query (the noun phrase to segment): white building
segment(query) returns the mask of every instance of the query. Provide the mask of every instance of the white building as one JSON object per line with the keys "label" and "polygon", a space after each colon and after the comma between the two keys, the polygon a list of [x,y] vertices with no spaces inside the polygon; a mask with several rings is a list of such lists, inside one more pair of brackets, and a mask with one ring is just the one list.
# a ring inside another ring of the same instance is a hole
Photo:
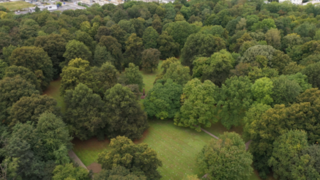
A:
{"label": "white building", "polygon": [[279,3],[286,2],[288,1],[294,4],[301,5],[302,5],[302,0],[279,0]]}

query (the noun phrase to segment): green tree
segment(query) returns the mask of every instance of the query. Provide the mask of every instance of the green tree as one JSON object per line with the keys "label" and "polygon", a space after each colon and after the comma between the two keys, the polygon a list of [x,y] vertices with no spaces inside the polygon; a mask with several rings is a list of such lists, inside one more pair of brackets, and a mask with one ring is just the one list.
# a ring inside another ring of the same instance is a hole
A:
{"label": "green tree", "polygon": [[8,124],[9,122],[8,118],[10,110],[13,104],[19,100],[20,98],[25,97],[31,96],[33,94],[39,94],[39,93],[32,84],[28,82],[24,79],[16,76],[16,77],[11,78],[7,77],[1,80],[0,81],[0,119],[5,122],[4,123]]}
{"label": "green tree", "polygon": [[194,62],[193,77],[196,77],[201,78],[202,82],[204,80],[210,80],[215,84],[219,86],[221,86],[224,81],[228,78],[231,69],[233,68],[234,60],[232,56],[229,52],[225,50],[222,50],[218,52],[213,54],[212,56],[208,58],[204,57],[197,58]]}
{"label": "green tree", "polygon": [[31,47],[25,46],[20,48],[16,48],[12,53],[9,59],[10,61],[10,65],[22,66],[27,68],[31,70],[37,77],[40,82],[40,83],[42,90],[46,89],[48,86],[53,77],[53,70],[52,63],[48,55],[42,48],[36,47]]}
{"label": "green tree", "polygon": [[308,89],[312,88],[312,85],[307,82],[308,77],[305,75],[299,72],[295,74],[287,75],[287,76],[289,80],[292,80],[298,83],[300,86],[302,90],[302,92],[303,92]]}
{"label": "green tree", "polygon": [[123,61],[122,47],[120,43],[118,43],[117,39],[111,36],[102,36],[100,39],[100,43],[98,44],[105,46],[107,51],[109,51],[115,60],[113,63],[116,68],[120,71],[122,70],[122,66],[121,64]]}
{"label": "green tree", "polygon": [[299,179],[306,176],[303,174],[304,168],[304,163],[305,159],[303,157],[300,159],[299,155],[302,150],[308,147],[307,135],[304,131],[296,130],[291,130],[279,136],[274,142],[273,147],[272,155],[268,163],[270,167],[272,167],[273,172],[276,179],[280,178],[281,179]]}
{"label": "green tree", "polygon": [[60,110],[57,106],[57,103],[55,99],[46,95],[45,95],[34,94],[29,97],[24,96],[12,105],[12,107],[10,110],[10,114],[9,118],[11,127],[20,122],[23,123],[27,123],[25,122],[30,121],[37,125],[38,121],[38,120],[41,114],[45,112],[49,112],[54,114],[56,115],[60,115]]}
{"label": "green tree", "polygon": [[144,101],[143,102],[146,111],[149,117],[156,117],[159,119],[173,118],[178,111],[179,113],[180,105],[180,97],[182,93],[182,86],[176,83],[175,83],[170,79],[168,79],[163,85],[161,81],[158,81],[148,93],[148,95]]}
{"label": "green tree", "polygon": [[195,59],[195,57],[209,57],[215,52],[217,52],[226,47],[224,40],[218,37],[216,37],[210,34],[196,33],[198,34],[193,34],[188,37],[181,52],[182,64],[188,66],[193,67],[193,62]]}
{"label": "green tree", "polygon": [[295,102],[296,98],[302,91],[302,90],[299,84],[293,80],[291,80],[287,77],[283,76],[279,76],[281,77],[275,78],[273,80],[274,89],[273,87],[273,93],[271,96],[271,97],[274,101],[275,104],[283,104],[287,105],[291,103]]}
{"label": "green tree", "polygon": [[149,179],[159,180],[161,177],[160,173],[157,170],[157,168],[162,166],[162,162],[157,158],[157,152],[149,147],[146,143],[138,144],[134,144],[131,140],[126,137],[122,136],[118,136],[115,138],[111,139],[110,146],[109,144],[110,150],[108,151],[104,151],[99,154],[98,159],[98,163],[102,164],[102,169],[109,170],[117,166],[122,166],[128,169],[132,174],[141,175],[145,175]]}
{"label": "green tree", "polygon": [[145,30],[143,35],[142,38],[144,46],[145,49],[154,48],[158,47],[157,46],[157,40],[159,36],[158,32],[152,27],[151,26],[149,27]]}
{"label": "green tree", "polygon": [[240,136],[236,133],[232,132],[231,133],[225,132],[219,140],[211,140],[201,151],[198,156],[197,163],[201,174],[207,174],[209,178],[220,179],[233,180],[244,180],[248,179],[253,173],[253,168],[251,167],[252,159],[252,155],[246,151],[246,147],[245,143]]}
{"label": "green tree", "polygon": [[18,47],[11,45],[10,45],[6,47],[4,47],[2,48],[2,52],[4,60],[4,62],[9,63],[9,58],[11,55],[13,51],[14,50]]}
{"label": "green tree", "polygon": [[315,33],[316,33],[317,27],[316,28],[315,24],[309,22],[305,22],[301,24],[295,28],[294,27],[294,32],[298,34],[302,37],[314,37]]}
{"label": "green tree", "polygon": [[254,31],[261,29],[263,30],[267,30],[272,28],[276,28],[275,21],[273,19],[269,18],[267,19],[263,19],[263,20],[253,24],[251,28]]}
{"label": "green tree", "polygon": [[305,167],[304,169],[306,172],[306,179],[315,179],[320,177],[319,166],[320,158],[319,160],[320,149],[319,145],[315,144],[316,145],[311,145],[306,148],[302,150],[301,157],[306,157],[305,159],[309,160],[307,161],[309,162],[305,163]]}
{"label": "green tree", "polygon": [[138,37],[134,32],[133,34],[131,34],[126,42],[126,50],[124,54],[127,63],[133,63],[137,66],[140,66],[141,62],[141,54],[144,48],[143,47],[143,43],[142,39]]}
{"label": "green tree", "polygon": [[124,135],[131,139],[136,139],[141,137],[143,132],[148,128],[148,124],[147,117],[145,113],[142,109],[140,104],[136,101],[136,97],[130,89],[119,84],[116,84],[115,86],[107,90],[104,97],[105,105],[106,117],[108,117],[108,137],[113,138],[119,135]]}
{"label": "green tree", "polygon": [[85,168],[81,167],[74,167],[72,163],[67,163],[69,164],[60,165],[56,166],[53,172],[53,176],[52,179],[55,180],[90,180],[91,178],[88,171]]}
{"label": "green tree", "polygon": [[183,85],[187,83],[191,78],[190,73],[190,68],[187,66],[185,66],[181,65],[180,61],[175,61],[177,62],[172,62],[166,70],[162,77],[162,79],[166,81],[166,80],[171,79],[178,84]]}
{"label": "green tree", "polygon": [[0,60],[0,80],[4,78],[6,69],[8,66],[6,62],[1,59]]}
{"label": "green tree", "polygon": [[63,54],[66,50],[66,46],[67,42],[66,41],[61,35],[55,34],[51,34],[47,36],[38,36],[35,40],[34,44],[35,46],[43,48],[48,54],[48,55],[51,59],[54,71],[53,74],[54,79],[58,78],[60,73],[61,73],[61,69],[59,65],[59,64],[65,60],[63,56]]}
{"label": "green tree", "polygon": [[74,90],[67,90],[64,97],[64,101],[66,105],[66,111],[65,115],[66,117],[66,121],[72,134],[82,140],[90,139],[89,138],[102,132],[102,130],[106,125],[106,121],[104,116],[104,112],[103,110],[104,104],[100,96],[96,94],[90,89],[85,85],[80,83],[76,86]]}
{"label": "green tree", "polygon": [[216,93],[217,89],[215,85],[210,81],[206,80],[202,84],[200,80],[195,78],[190,81],[185,85],[183,89],[183,93],[181,97],[182,105],[179,112],[175,115],[174,122],[175,125],[180,126],[188,127],[196,129],[197,131],[201,131],[201,127],[210,127],[212,123],[215,123],[219,120],[215,116],[215,106],[217,101],[213,95]]}
{"label": "green tree", "polygon": [[268,44],[269,45],[270,45],[277,49],[280,49],[281,45],[281,38],[280,31],[277,29],[270,29],[270,31],[269,29],[265,35],[265,38]]}
{"label": "green tree", "polygon": [[66,46],[66,50],[63,56],[65,59],[64,65],[67,65],[72,59],[79,58],[86,60],[90,62],[91,62],[91,58],[92,54],[88,47],[82,42],[76,40],[72,40],[68,42]]}
{"label": "green tree", "polygon": [[158,68],[158,66],[160,58],[160,54],[161,54],[159,50],[150,48],[151,49],[145,49],[142,53],[142,58],[141,67],[145,70],[153,72],[154,71]]}
{"label": "green tree", "polygon": [[16,76],[19,76],[24,79],[30,83],[35,86],[36,89],[40,92],[42,91],[40,87],[40,84],[38,80],[37,79],[36,75],[28,69],[22,66],[18,66],[12,65],[14,66],[9,66],[5,71],[5,77],[10,77],[12,78]]}
{"label": "green tree", "polygon": [[131,21],[124,19],[122,21],[121,19],[118,23],[119,26],[129,34],[136,33],[135,30],[134,26]]}
{"label": "green tree", "polygon": [[106,50],[108,49],[104,46],[97,45],[95,51],[93,60],[92,64],[93,66],[97,66],[100,67],[103,63],[107,62],[111,62],[114,66],[115,65],[117,60],[113,57],[109,51]]}
{"label": "green tree", "polygon": [[258,45],[251,47],[245,51],[241,59],[242,62],[251,63],[255,62],[256,60],[256,56],[261,55],[261,56],[265,56],[269,61],[273,58],[273,54],[276,50],[271,46],[267,45]]}
{"label": "green tree", "polygon": [[135,175],[135,174],[130,172],[130,170],[125,168],[126,167],[120,166],[115,166],[114,168],[113,166],[111,170],[102,170],[99,174],[95,175],[95,180],[115,180],[119,178],[123,179],[124,180],[146,180],[146,177],[143,175]]}
{"label": "green tree", "polygon": [[320,86],[319,75],[318,71],[319,73],[320,67],[320,62],[316,62],[318,63],[308,65],[307,67],[302,70],[302,73],[306,75],[307,75],[308,79],[308,81],[311,85],[312,83],[312,87],[317,87],[319,88]]}
{"label": "green tree", "polygon": [[139,67],[134,65],[133,63],[130,63],[128,68],[127,69],[126,67],[124,72],[121,76],[119,80],[122,83],[128,85],[133,84],[137,84],[139,87],[139,89],[141,92],[144,86],[143,79],[141,72],[139,71]]}
{"label": "green tree", "polygon": [[219,112],[219,116],[222,124],[229,130],[232,126],[236,126],[240,125],[242,119],[245,115],[245,112],[249,109],[253,102],[253,99],[251,89],[252,84],[249,78],[245,76],[243,77],[238,77],[234,76],[226,80],[225,84],[222,85],[219,95],[219,102],[217,103],[217,107]]}
{"label": "green tree", "polygon": [[265,104],[269,104],[273,103],[273,98],[272,100],[271,96],[273,93],[273,87],[274,89],[273,83],[271,79],[266,77],[262,77],[264,78],[257,79],[254,83],[251,88],[251,90],[256,102],[259,103]]}
{"label": "green tree", "polygon": [[161,59],[164,59],[172,57],[178,56],[179,50],[179,44],[174,41],[173,37],[168,34],[168,32],[164,31],[159,37],[157,40],[157,45],[158,43],[159,50],[161,53]]}

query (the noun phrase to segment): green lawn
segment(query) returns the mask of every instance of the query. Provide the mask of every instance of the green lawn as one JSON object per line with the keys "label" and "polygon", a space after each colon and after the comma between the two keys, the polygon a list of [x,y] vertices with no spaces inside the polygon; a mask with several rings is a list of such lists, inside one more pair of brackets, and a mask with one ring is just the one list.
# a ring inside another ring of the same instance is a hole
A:
{"label": "green lawn", "polygon": [[158,67],[158,69],[154,72],[150,73],[150,72],[141,71],[143,76],[143,81],[145,85],[145,91],[148,92],[153,86],[154,80],[155,82],[156,77],[161,71],[160,66],[161,68],[162,61],[160,60]]}
{"label": "green lawn", "polygon": [[[146,143],[153,149],[158,153],[158,157],[162,160],[164,166],[158,169],[162,176],[164,180],[171,179],[175,179],[179,180],[183,178],[185,174],[196,174],[196,166],[195,164],[197,155],[205,144],[212,139],[210,136],[203,132],[197,132],[193,130],[188,128],[184,128],[175,126],[171,120],[162,121],[158,120],[150,121],[150,128],[146,132],[141,140],[135,141],[135,143]],[[107,141],[100,142],[95,139],[86,141],[75,140],[73,143],[75,144],[74,151],[77,155],[83,162],[87,166],[92,163],[97,161],[98,153],[102,151],[103,149],[107,149],[109,142]]]}
{"label": "green lawn", "polygon": [[23,1],[17,1],[13,2],[5,2],[0,4],[0,6],[3,6],[11,11],[18,10],[18,9],[22,9],[30,7],[34,7],[34,5],[30,3]]}
{"label": "green lawn", "polygon": [[60,90],[61,82],[61,78],[60,78],[57,80],[51,81],[49,87],[45,90],[43,94],[45,94],[54,98],[57,102],[57,106],[61,108],[62,112],[64,112],[65,108],[65,104],[62,96],[60,96]]}

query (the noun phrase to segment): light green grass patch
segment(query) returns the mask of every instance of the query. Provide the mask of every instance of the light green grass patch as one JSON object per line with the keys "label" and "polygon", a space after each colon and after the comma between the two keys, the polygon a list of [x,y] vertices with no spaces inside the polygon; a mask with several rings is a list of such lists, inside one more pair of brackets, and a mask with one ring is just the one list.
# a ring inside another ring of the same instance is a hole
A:
{"label": "light green grass patch", "polygon": [[12,2],[8,2],[0,3],[0,6],[3,6],[11,11],[18,10],[18,9],[22,9],[30,7],[34,7],[34,5],[30,3],[23,1],[16,1]]}
{"label": "light green grass patch", "polygon": [[161,70],[160,68],[162,63],[162,61],[160,60],[158,65],[158,69],[153,72],[140,71],[142,72],[143,80],[143,81],[145,85],[144,89],[145,87],[146,94],[153,86],[153,84],[158,74],[160,74]]}
{"label": "light green grass patch", "polygon": [[45,90],[43,94],[45,94],[49,96],[54,98],[57,102],[57,106],[61,108],[62,112],[64,112],[66,107],[65,105],[63,96],[60,96],[60,90],[61,82],[61,78],[58,79],[50,82],[50,84],[46,90]]}

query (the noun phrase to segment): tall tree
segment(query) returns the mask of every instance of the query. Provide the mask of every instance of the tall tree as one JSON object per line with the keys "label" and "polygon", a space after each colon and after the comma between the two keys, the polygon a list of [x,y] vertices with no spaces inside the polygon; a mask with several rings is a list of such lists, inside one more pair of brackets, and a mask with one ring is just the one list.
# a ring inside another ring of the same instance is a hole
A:
{"label": "tall tree", "polygon": [[90,62],[91,62],[92,54],[89,48],[82,42],[76,40],[72,40],[68,42],[66,46],[66,50],[63,56],[65,59],[64,65],[67,65],[72,59],[79,58],[86,60]]}
{"label": "tall tree", "polygon": [[[153,179],[157,180],[161,178],[160,174],[157,170],[157,168],[162,166],[162,162],[157,158],[157,152],[152,149],[145,143],[139,144],[134,144],[131,140],[126,137],[122,136],[118,136],[115,138],[111,139],[110,146],[110,151],[104,151],[99,154],[98,161],[102,166],[103,169],[110,170],[116,166],[122,166],[128,169],[132,174],[139,175],[145,175],[149,179]],[[118,159],[126,159],[126,161],[121,161]]]}
{"label": "tall tree", "polygon": [[73,179],[80,180],[90,180],[91,178],[88,171],[85,168],[81,167],[74,167],[72,163],[67,163],[69,164],[60,165],[56,166],[53,172],[53,176],[52,179],[55,180],[62,180],[60,179],[69,180],[75,180]]}
{"label": "tall tree", "polygon": [[227,79],[230,73],[230,70],[233,68],[234,60],[232,56],[229,52],[225,50],[222,50],[218,52],[213,54],[210,58],[202,57],[197,58],[194,62],[193,77],[197,77],[201,78],[202,81],[206,80],[210,80],[214,83],[219,86],[221,86],[223,82]]}
{"label": "tall tree", "polygon": [[250,107],[253,102],[253,99],[251,89],[252,84],[250,80],[247,76],[241,77],[235,77],[235,76],[226,80],[225,84],[222,85],[219,95],[219,102],[217,103],[217,107],[219,112],[219,116],[222,124],[229,130],[232,126],[236,126],[240,125],[241,121],[245,114],[245,113]]}
{"label": "tall tree", "polygon": [[270,31],[269,29],[265,35],[266,40],[268,44],[269,45],[270,45],[277,49],[280,49],[281,45],[281,38],[280,31],[277,29],[270,29]]}
{"label": "tall tree", "polygon": [[273,85],[274,85],[273,89],[273,93],[271,97],[274,101],[275,104],[283,104],[287,105],[291,103],[295,102],[296,98],[302,91],[301,87],[300,86],[297,82],[294,81],[289,79],[290,78],[283,76],[279,76],[281,77],[275,78],[273,80]]}
{"label": "tall tree", "polygon": [[133,63],[137,66],[140,66],[141,62],[141,54],[143,50],[143,43],[142,39],[138,37],[135,33],[132,33],[128,38],[126,42],[126,50],[124,54],[124,55],[126,59],[126,63]]}
{"label": "tall tree", "polygon": [[304,148],[308,147],[307,134],[303,131],[295,130],[291,130],[279,136],[274,142],[273,147],[272,155],[268,163],[272,168],[274,175],[276,179],[280,178],[281,179],[300,179],[301,177],[305,177],[304,170],[304,163],[305,159],[302,156],[300,160],[299,155]]}
{"label": "tall tree", "polygon": [[264,78],[257,79],[252,86],[251,89],[253,96],[254,97],[256,102],[259,103],[265,104],[269,104],[273,103],[273,100],[271,96],[273,93],[273,88],[274,88],[272,80],[266,77],[262,77]]}
{"label": "tall tree", "polygon": [[102,36],[100,39],[100,43],[98,44],[105,46],[107,51],[109,51],[115,60],[114,65],[120,72],[122,69],[121,63],[123,62],[122,46],[121,45],[117,40],[117,39],[111,36]]}
{"label": "tall tree", "polygon": [[42,90],[46,89],[48,86],[53,77],[53,70],[52,63],[48,55],[42,48],[36,47],[31,47],[25,46],[20,48],[16,48],[12,53],[9,59],[10,63],[10,65],[22,66],[27,68],[34,72],[40,82],[40,83]]}
{"label": "tall tree", "polygon": [[8,124],[9,122],[8,118],[10,110],[13,104],[18,101],[21,97],[27,96],[31,96],[33,94],[39,94],[39,91],[36,90],[35,87],[24,79],[20,77],[15,77],[11,78],[7,77],[1,80],[0,81],[0,117],[1,121],[4,121],[4,123]]}
{"label": "tall tree", "polygon": [[142,53],[142,59],[141,66],[144,70],[151,71],[151,72],[157,69],[159,62],[160,58],[160,54],[161,54],[159,50],[150,48],[151,49],[145,49]]}
{"label": "tall tree", "polygon": [[183,89],[183,93],[181,97],[182,105],[179,112],[175,115],[174,122],[175,125],[187,127],[194,128],[198,131],[201,131],[201,126],[210,127],[212,123],[215,123],[219,120],[215,116],[215,106],[217,101],[213,95],[216,93],[217,89],[215,85],[210,81],[206,80],[202,84],[200,80],[195,78],[190,81],[185,85]]}
{"label": "tall tree", "polygon": [[157,45],[158,43],[159,50],[161,53],[161,59],[164,59],[172,57],[178,56],[179,50],[179,45],[178,43],[174,41],[173,37],[168,34],[169,33],[165,31],[164,30],[157,40]]}
{"label": "tall tree", "polygon": [[152,89],[148,92],[148,96],[146,98],[143,103],[145,108],[145,110],[150,117],[154,117],[154,116],[160,119],[173,118],[178,111],[179,113],[180,105],[180,97],[182,93],[182,86],[176,83],[175,83],[170,79],[168,79],[163,85],[161,81],[160,81],[155,84]]}
{"label": "tall tree", "polygon": [[106,120],[104,116],[103,108],[104,104],[100,96],[96,94],[90,89],[85,85],[80,83],[76,86],[74,90],[67,90],[64,97],[64,101],[66,105],[66,110],[65,114],[66,118],[66,122],[68,123],[71,133],[82,140],[90,139],[89,138],[102,132],[102,130],[106,125]]}
{"label": "tall tree", "polygon": [[105,105],[106,117],[108,117],[108,137],[113,138],[119,135],[124,135],[129,138],[132,139],[140,138],[148,126],[147,116],[146,116],[145,112],[141,109],[141,105],[136,101],[136,97],[130,89],[119,84],[118,84],[111,88],[107,90],[104,97]]}
{"label": "tall tree", "polygon": [[139,87],[139,89],[141,92],[144,86],[143,79],[141,72],[139,71],[139,67],[134,65],[133,63],[129,63],[129,67],[125,69],[124,73],[122,74],[119,80],[120,82],[125,84],[128,85],[133,84],[137,84]]}
{"label": "tall tree", "polygon": [[187,83],[191,78],[190,73],[190,68],[187,66],[185,66],[181,65],[180,61],[177,61],[170,63],[169,67],[166,70],[162,77],[163,80],[166,80],[171,79],[178,84],[183,85]]}
{"label": "tall tree", "polygon": [[311,85],[312,83],[312,87],[317,88],[319,88],[320,86],[319,75],[318,71],[319,73],[320,67],[320,62],[316,62],[318,63],[308,65],[307,67],[302,70],[302,73],[306,75],[307,75],[308,79],[308,81]]}
{"label": "tall tree", "polygon": [[226,44],[222,38],[214,36],[210,34],[198,33],[197,34],[193,34],[188,37],[181,52],[182,64],[188,66],[193,67],[193,62],[195,59],[195,57],[210,57],[214,52],[218,52],[222,49],[226,48]]}
{"label": "tall tree", "polygon": [[232,133],[226,132],[217,140],[211,140],[202,150],[198,155],[197,164],[202,175],[203,174],[207,174],[208,178],[232,180],[235,179],[240,180],[244,180],[248,179],[253,173],[253,168],[251,167],[252,159],[252,155],[246,151],[246,147],[245,143],[242,139],[237,133],[231,132]]}
{"label": "tall tree", "polygon": [[151,26],[149,27],[145,30],[143,35],[142,38],[144,46],[145,49],[154,48],[158,47],[157,46],[157,40],[159,36],[158,32],[152,27]]}
{"label": "tall tree", "polygon": [[39,118],[42,113],[46,112],[50,112],[57,115],[60,115],[60,110],[57,106],[57,103],[55,99],[46,95],[45,95],[34,94],[29,97],[23,97],[15,103],[13,105],[11,109],[10,110],[10,114],[9,118],[10,122],[10,126],[12,127],[19,122],[24,123],[28,121],[35,123],[33,124],[37,124]]}
{"label": "tall tree", "polygon": [[111,170],[102,170],[99,174],[95,175],[95,180],[109,180],[116,179],[121,177],[121,179],[126,180],[146,180],[146,177],[143,175],[135,175],[135,174],[130,172],[130,170],[122,166],[115,166],[114,168],[113,166]]}
{"label": "tall tree", "polygon": [[94,53],[94,56],[92,64],[94,66],[98,66],[98,67],[102,65],[102,64],[106,62],[110,62],[114,65],[115,65],[117,60],[113,57],[109,51],[106,50],[108,49],[104,46],[97,45]]}

